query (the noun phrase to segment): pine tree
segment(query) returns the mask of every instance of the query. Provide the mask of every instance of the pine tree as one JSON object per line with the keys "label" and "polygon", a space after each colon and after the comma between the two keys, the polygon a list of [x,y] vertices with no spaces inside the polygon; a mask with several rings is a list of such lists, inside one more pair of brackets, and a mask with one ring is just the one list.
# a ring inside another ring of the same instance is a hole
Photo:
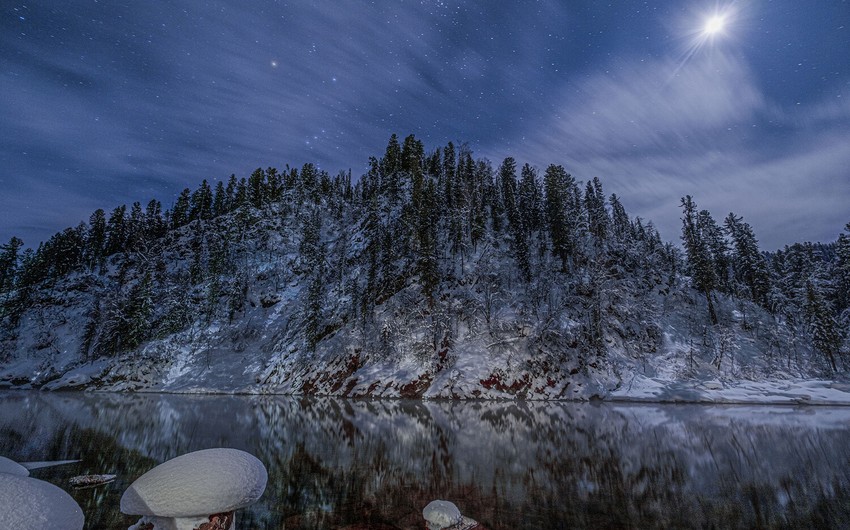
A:
{"label": "pine tree", "polygon": [[82,263],[85,247],[86,228],[83,222],[75,228],[68,228],[52,236],[44,245],[41,252],[44,260],[48,265],[48,275],[50,279],[57,279],[69,273]]}
{"label": "pine tree", "polygon": [[190,202],[190,211],[189,218],[192,220],[207,220],[213,218],[213,197],[212,190],[209,185],[208,181],[204,179],[196,191],[191,195]]}
{"label": "pine tree", "polygon": [[126,206],[123,205],[113,210],[107,222],[106,230],[107,236],[106,250],[105,255],[109,256],[124,251],[125,249],[128,236],[128,230],[126,216]]}
{"label": "pine tree", "polygon": [[153,241],[165,235],[166,230],[166,226],[162,216],[162,204],[157,200],[151,200],[146,207],[144,218],[144,228],[145,238],[149,241]]}
{"label": "pine tree", "polygon": [[150,322],[154,304],[151,277],[150,273],[146,273],[140,282],[132,287],[123,308],[125,320],[121,348],[131,350],[136,348],[149,338],[151,326]]}
{"label": "pine tree", "polygon": [[702,238],[698,225],[696,206],[691,197],[688,195],[680,200],[684,215],[683,219],[683,231],[682,235],[692,279],[697,290],[703,293],[706,299],[710,318],[713,326],[719,322],[713,305],[712,294],[717,282],[715,269],[707,243]]}
{"label": "pine tree", "polygon": [[248,186],[246,179],[243,177],[238,180],[235,189],[234,199],[231,207],[234,209],[242,208],[250,204]]}
{"label": "pine tree", "polygon": [[521,177],[518,192],[518,208],[520,216],[522,219],[524,228],[529,232],[538,231],[541,227],[542,211],[542,193],[538,184],[536,171],[528,164],[524,164],[521,170]]}
{"label": "pine tree", "polygon": [[97,267],[102,267],[106,251],[107,235],[107,223],[104,210],[98,209],[89,217],[89,227],[86,245],[86,251],[88,266],[92,271]]}
{"label": "pine tree", "polygon": [[522,280],[528,283],[531,279],[531,270],[530,255],[526,228],[520,214],[516,175],[516,164],[514,158],[508,157],[503,162],[498,171],[498,175],[502,201],[508,221],[508,231],[511,236],[510,242],[513,253],[521,274]]}
{"label": "pine tree", "polygon": [[498,178],[501,195],[501,201],[505,211],[508,221],[508,226],[510,230],[514,230],[519,222],[517,205],[516,172],[516,161],[511,157],[507,157],[503,161],[498,170]]}
{"label": "pine tree", "polygon": [[410,175],[422,173],[422,169],[424,156],[424,147],[421,141],[417,140],[412,134],[405,138],[401,153],[401,171],[405,172]]}
{"label": "pine tree", "polygon": [[[837,291],[838,295],[837,300],[839,313],[850,308],[850,222],[844,227],[844,232],[840,234],[836,243],[836,255],[835,272],[837,284]],[[847,332],[850,333],[850,328]]]}
{"label": "pine tree", "polygon": [[587,183],[585,192],[584,203],[588,220],[588,228],[590,232],[595,238],[598,244],[606,239],[607,235],[609,221],[607,211],[605,205],[605,198],[602,189],[601,183],[598,178],[594,177],[593,181]]}
{"label": "pine tree", "polygon": [[562,271],[569,271],[568,264],[574,253],[575,241],[572,227],[568,220],[567,210],[570,206],[571,196],[570,190],[574,182],[571,176],[566,172],[562,166],[550,165],[544,174],[545,208],[552,245],[552,253],[561,260]]}
{"label": "pine tree", "polygon": [[230,175],[225,191],[225,197],[223,203],[224,207],[221,213],[225,213],[233,210],[236,206],[236,197],[238,185],[238,181],[234,173]]}
{"label": "pine tree", "polygon": [[449,142],[443,152],[443,163],[441,177],[441,190],[443,194],[443,203],[448,211],[453,208],[453,200],[455,195],[453,189],[455,185],[456,159],[455,147],[452,142]]}
{"label": "pine tree", "polygon": [[248,180],[248,199],[251,205],[255,208],[262,208],[265,201],[265,174],[261,168],[258,168],[253,171]]}
{"label": "pine tree", "polygon": [[491,170],[488,164],[482,161],[478,161],[475,166],[474,173],[475,187],[474,202],[471,213],[470,226],[470,239],[474,250],[476,250],[478,243],[485,237],[487,226],[487,187],[492,180]]}
{"label": "pine tree", "polygon": [[319,176],[316,168],[312,163],[307,163],[302,166],[297,186],[300,200],[308,200],[316,204],[319,200]]}
{"label": "pine tree", "polygon": [[23,240],[13,236],[7,244],[0,246],[0,294],[13,289],[18,271],[19,250],[23,245]]}
{"label": "pine tree", "polygon": [[191,190],[185,187],[178,197],[171,214],[172,229],[178,228],[189,222],[190,218],[190,212]]}
{"label": "pine tree", "polygon": [[825,356],[834,372],[838,370],[836,358],[840,353],[841,338],[839,333],[837,324],[823,292],[817,283],[810,280],[806,282],[806,294],[804,310],[815,348]]}
{"label": "pine tree", "polygon": [[381,169],[384,176],[391,176],[401,171],[402,165],[402,154],[400,145],[396,134],[392,134],[389,141],[386,149],[384,158],[382,160]]}
{"label": "pine tree", "polygon": [[770,289],[770,280],[766,262],[759,250],[757,241],[749,224],[742,221],[742,219],[731,212],[725,219],[725,224],[727,231],[732,238],[735,250],[732,261],[736,280],[748,289],[751,298],[754,302],[764,306],[767,306],[767,296]]}
{"label": "pine tree", "polygon": [[730,277],[730,262],[728,254],[728,247],[723,229],[717,224],[711,215],[707,210],[701,210],[697,216],[697,229],[700,235],[700,239],[708,250],[708,254],[714,271],[715,280],[717,289],[727,293],[731,292],[729,277]]}
{"label": "pine tree", "polygon": [[225,214],[228,210],[227,201],[228,201],[226,192],[222,181],[218,181],[215,188],[212,209],[212,216],[215,217]]}
{"label": "pine tree", "polygon": [[131,251],[138,251],[145,245],[145,221],[143,212],[140,204],[137,200],[131,207],[129,218],[127,220],[127,239],[126,248]]}
{"label": "pine tree", "polygon": [[612,234],[615,240],[621,243],[627,242],[631,235],[631,224],[628,216],[621,202],[616,194],[612,194],[609,200],[611,208],[611,224]]}
{"label": "pine tree", "polygon": [[265,172],[266,191],[265,198],[266,201],[271,203],[279,201],[282,197],[283,188],[282,179],[276,168],[272,167],[268,167]]}
{"label": "pine tree", "polygon": [[324,283],[325,253],[324,246],[321,241],[321,217],[320,210],[316,209],[307,216],[302,223],[302,237],[299,247],[300,253],[309,276],[307,298],[305,304],[305,335],[309,349],[314,350],[320,338],[324,300]]}

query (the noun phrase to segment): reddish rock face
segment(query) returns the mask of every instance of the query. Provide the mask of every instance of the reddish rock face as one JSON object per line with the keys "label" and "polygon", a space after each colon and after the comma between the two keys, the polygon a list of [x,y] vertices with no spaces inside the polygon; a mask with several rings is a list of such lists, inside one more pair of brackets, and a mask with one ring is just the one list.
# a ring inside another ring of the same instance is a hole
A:
{"label": "reddish rock face", "polygon": [[202,523],[196,530],[228,530],[232,525],[234,517],[234,511],[230,512],[210,515],[208,523]]}
{"label": "reddish rock face", "polygon": [[357,524],[340,527],[339,530],[398,530],[398,526],[392,526],[380,523],[376,524],[371,523],[369,524]]}

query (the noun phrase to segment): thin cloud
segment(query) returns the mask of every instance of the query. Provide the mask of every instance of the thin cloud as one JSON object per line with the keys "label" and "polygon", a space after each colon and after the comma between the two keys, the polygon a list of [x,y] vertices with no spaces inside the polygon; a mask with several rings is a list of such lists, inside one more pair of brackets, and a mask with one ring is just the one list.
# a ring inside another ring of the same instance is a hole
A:
{"label": "thin cloud", "polygon": [[[769,101],[759,88],[754,75],[742,60],[730,55],[718,54],[691,62],[668,81],[676,66],[671,60],[612,66],[609,73],[589,77],[564,96],[559,115],[538,129],[543,133],[528,138],[525,158],[541,165],[552,162],[563,163],[579,180],[600,176],[609,191],[620,195],[631,212],[655,222],[666,239],[675,240],[680,229],[679,199],[686,194],[693,195],[698,204],[722,219],[731,209],[752,223],[765,249],[777,248],[790,240],[833,240],[850,217],[850,144],[850,132],[846,126],[847,104],[832,101],[786,110]],[[552,153],[561,153],[562,159],[552,159]]]}

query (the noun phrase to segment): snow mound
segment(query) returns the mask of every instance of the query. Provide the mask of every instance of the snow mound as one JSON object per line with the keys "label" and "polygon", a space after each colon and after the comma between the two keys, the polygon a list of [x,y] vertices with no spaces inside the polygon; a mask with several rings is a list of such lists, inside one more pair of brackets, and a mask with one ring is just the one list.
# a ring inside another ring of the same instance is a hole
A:
{"label": "snow mound", "polygon": [[0,473],[5,473],[25,477],[29,476],[29,471],[23,466],[14,461],[4,457],[0,456]]}
{"label": "snow mound", "polygon": [[265,467],[255,456],[239,450],[226,448],[217,448],[198,451],[179,456],[152,469],[137,479],[124,493],[120,502],[120,511],[126,514],[165,517],[193,517],[227,512],[247,506],[257,501],[264,491],[267,483],[267,472]]}
{"label": "snow mound", "polygon": [[0,513],[3,519],[3,528],[35,530],[78,530],[84,527],[84,516],[80,507],[70,495],[57,486],[37,479],[4,473],[0,473]]}
{"label": "snow mound", "polygon": [[457,506],[449,501],[440,500],[436,500],[429,503],[423,510],[423,516],[427,523],[429,530],[439,530],[456,525],[461,521],[462,517],[461,513]]}

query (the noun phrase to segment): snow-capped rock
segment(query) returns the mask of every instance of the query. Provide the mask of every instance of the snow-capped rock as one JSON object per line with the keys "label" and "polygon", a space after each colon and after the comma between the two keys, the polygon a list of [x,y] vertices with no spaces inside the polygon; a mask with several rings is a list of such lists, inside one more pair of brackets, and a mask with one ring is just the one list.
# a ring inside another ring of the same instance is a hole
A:
{"label": "snow-capped rock", "polygon": [[83,528],[85,519],[81,508],[68,493],[53,484],[32,478],[0,472],[0,520],[3,528],[35,530],[79,530]]}
{"label": "snow-capped rock", "polygon": [[192,529],[211,521],[210,516],[233,519],[231,512],[256,502],[264,492],[268,476],[265,467],[257,458],[243,451],[225,448],[214,448],[187,453],[160,464],[137,479],[123,494],[120,503],[121,513],[144,516],[140,523],[152,523],[157,530]]}

